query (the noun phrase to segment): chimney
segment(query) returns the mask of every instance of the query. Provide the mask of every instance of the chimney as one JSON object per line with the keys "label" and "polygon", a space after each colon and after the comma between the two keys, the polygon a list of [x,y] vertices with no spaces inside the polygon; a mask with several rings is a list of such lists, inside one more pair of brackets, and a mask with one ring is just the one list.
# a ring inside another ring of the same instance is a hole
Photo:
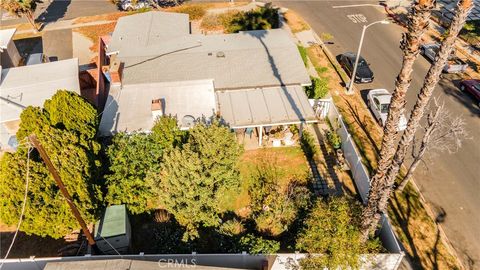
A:
{"label": "chimney", "polygon": [[154,121],[159,117],[163,116],[164,114],[164,110],[165,100],[163,99],[153,99],[151,103],[151,107],[152,117]]}

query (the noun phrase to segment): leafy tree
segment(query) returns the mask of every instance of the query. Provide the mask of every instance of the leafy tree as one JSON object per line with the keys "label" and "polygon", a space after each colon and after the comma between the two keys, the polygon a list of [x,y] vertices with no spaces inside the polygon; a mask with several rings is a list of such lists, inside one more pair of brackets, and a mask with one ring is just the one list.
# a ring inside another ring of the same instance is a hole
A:
{"label": "leafy tree", "polygon": [[[43,109],[36,107],[28,107],[22,112],[20,128],[17,134],[18,141],[23,142],[27,135],[34,133],[42,144],[65,185],[73,200],[86,222],[94,222],[95,212],[102,197],[96,182],[98,178],[100,163],[98,157],[100,146],[94,139],[98,124],[96,110],[83,98],[72,92],[60,90],[51,99],[46,101]],[[26,210],[21,230],[27,233],[60,238],[79,226],[64,198],[36,150],[33,150],[30,155],[29,177],[30,181]],[[14,153],[8,153],[3,156],[1,161],[0,198],[0,219],[7,224],[17,224],[23,199],[26,177],[27,151],[26,147],[21,147]],[[66,118],[67,113],[73,114]]]}
{"label": "leafy tree", "polygon": [[1,8],[19,17],[23,16],[27,19],[29,23],[33,26],[36,31],[38,31],[38,27],[35,22],[35,18],[34,13],[37,7],[38,3],[43,2],[40,0],[2,0],[0,3],[0,8]]}
{"label": "leafy tree", "polygon": [[106,177],[106,182],[107,190],[106,201],[110,204],[127,204],[128,208],[132,213],[137,214],[152,210],[157,207],[156,203],[156,196],[152,186],[150,174],[158,173],[164,151],[172,148],[181,144],[184,134],[178,127],[176,118],[168,116],[163,116],[158,118],[153,128],[151,133],[132,133],[134,134],[120,133],[116,134],[113,139],[111,144],[107,150],[107,156],[110,164],[109,167],[110,172]]}
{"label": "leafy tree", "polygon": [[326,267],[330,269],[358,268],[360,263],[359,256],[364,253],[377,251],[379,247],[378,242],[372,241],[365,243],[363,242],[359,226],[359,219],[361,211],[358,204],[350,201],[344,197],[334,197],[326,201],[318,200],[312,210],[305,223],[305,228],[301,232],[298,238],[296,246],[301,251],[319,255],[308,258],[301,261],[302,269],[322,269]]}
{"label": "leafy tree", "polygon": [[190,130],[187,142],[180,148],[175,148],[165,154],[161,168],[161,173],[154,178],[158,189],[159,198],[162,207],[175,216],[176,220],[187,229],[184,235],[183,240],[193,239],[199,236],[198,230],[201,226],[210,227],[216,227],[220,225],[221,214],[225,211],[222,206],[223,196],[228,191],[239,189],[239,173],[237,165],[242,148],[237,142],[233,133],[226,127],[215,121],[210,125],[198,124]]}
{"label": "leafy tree", "polygon": [[291,223],[295,220],[300,209],[306,207],[309,201],[310,194],[307,188],[296,181],[293,180],[285,186],[280,185],[280,173],[275,163],[270,160],[261,162],[257,170],[257,175],[253,178],[253,182],[249,190],[249,194],[252,201],[252,209],[257,228],[261,232],[273,236],[277,236],[287,230]]}

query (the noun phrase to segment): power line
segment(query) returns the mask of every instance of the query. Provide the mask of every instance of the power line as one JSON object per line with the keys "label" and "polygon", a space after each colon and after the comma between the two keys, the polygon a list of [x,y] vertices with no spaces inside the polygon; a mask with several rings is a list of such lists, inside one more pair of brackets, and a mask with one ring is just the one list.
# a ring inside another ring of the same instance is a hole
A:
{"label": "power line", "polygon": [[22,223],[25,210],[27,201],[28,190],[29,184],[29,172],[30,154],[33,149],[32,147],[29,147],[27,154],[27,163],[26,182],[24,196],[24,197],[22,205],[21,213],[16,230],[11,243],[7,251],[5,256],[2,261],[0,265],[0,270],[1,270],[13,246],[19,231],[21,224]]}

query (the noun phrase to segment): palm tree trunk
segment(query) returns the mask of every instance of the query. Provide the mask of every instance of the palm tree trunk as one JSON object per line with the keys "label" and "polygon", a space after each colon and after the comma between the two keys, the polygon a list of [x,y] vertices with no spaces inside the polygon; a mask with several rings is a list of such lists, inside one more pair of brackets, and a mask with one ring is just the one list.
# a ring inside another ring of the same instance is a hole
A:
{"label": "palm tree trunk", "polygon": [[431,0],[421,0],[415,4],[409,14],[408,31],[404,34],[400,46],[404,55],[401,69],[397,77],[387,120],[385,124],[381,150],[378,164],[376,172],[371,181],[371,186],[367,204],[362,213],[362,222],[361,227],[363,239],[366,240],[371,232],[375,229],[379,221],[381,212],[385,209],[388,197],[384,196],[386,190],[390,189],[391,184],[387,184],[384,180],[389,165],[394,153],[394,144],[396,139],[397,127],[402,113],[405,107],[405,99],[406,93],[410,85],[414,62],[418,57],[421,39],[428,26],[433,6],[435,1]]}
{"label": "palm tree trunk", "polygon": [[458,35],[464,24],[469,13],[473,6],[472,0],[460,0],[457,9],[456,13],[448,30],[448,34],[442,43],[436,59],[434,63],[430,68],[425,78],[424,84],[421,89],[406,128],[397,147],[397,150],[391,164],[386,177],[387,181],[393,182],[398,175],[399,169],[404,162],[407,150],[412,142],[418,126],[434,90],[440,79],[441,74],[451,53],[453,46]]}

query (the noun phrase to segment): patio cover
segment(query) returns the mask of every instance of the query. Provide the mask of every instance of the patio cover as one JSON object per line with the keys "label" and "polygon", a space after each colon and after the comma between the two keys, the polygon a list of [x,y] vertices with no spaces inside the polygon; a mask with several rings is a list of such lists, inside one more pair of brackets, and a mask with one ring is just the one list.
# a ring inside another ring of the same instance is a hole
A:
{"label": "patio cover", "polygon": [[278,87],[221,91],[216,92],[219,109],[221,115],[226,122],[233,128],[239,128],[288,124],[297,124],[303,122],[317,122],[314,111],[310,105],[308,99],[301,86],[286,86]]}

